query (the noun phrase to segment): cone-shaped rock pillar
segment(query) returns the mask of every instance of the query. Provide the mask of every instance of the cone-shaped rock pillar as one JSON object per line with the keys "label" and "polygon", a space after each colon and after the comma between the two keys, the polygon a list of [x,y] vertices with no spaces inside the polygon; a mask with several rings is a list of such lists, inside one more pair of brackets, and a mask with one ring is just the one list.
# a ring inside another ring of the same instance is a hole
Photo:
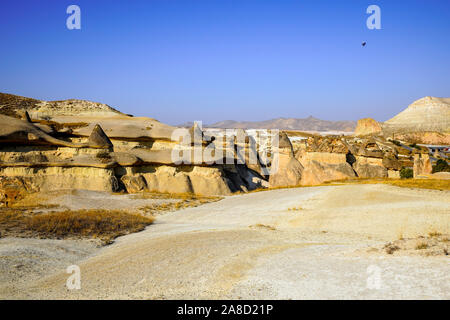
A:
{"label": "cone-shaped rock pillar", "polygon": [[103,130],[100,125],[97,124],[94,128],[88,140],[88,143],[89,147],[98,148],[112,149],[113,145],[111,141],[108,137]]}

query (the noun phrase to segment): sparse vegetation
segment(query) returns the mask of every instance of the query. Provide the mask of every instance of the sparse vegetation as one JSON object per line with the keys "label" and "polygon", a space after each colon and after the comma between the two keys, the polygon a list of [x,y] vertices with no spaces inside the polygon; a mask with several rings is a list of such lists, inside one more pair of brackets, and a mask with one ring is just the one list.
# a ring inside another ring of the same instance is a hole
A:
{"label": "sparse vegetation", "polygon": [[428,248],[428,244],[424,243],[420,243],[414,248],[417,250],[421,250],[426,249]]}
{"label": "sparse vegetation", "polygon": [[429,233],[428,232],[429,237],[438,237],[442,235],[441,233],[434,231]]}
{"label": "sparse vegetation", "polygon": [[[392,254],[409,255],[434,256],[448,255],[449,248],[448,243],[448,235],[444,235],[438,232],[433,231],[428,234],[428,237],[424,236],[420,236],[412,238],[402,238],[388,243],[383,246],[382,249],[385,253],[392,255]],[[378,250],[372,250],[375,252]]]}
{"label": "sparse vegetation", "polygon": [[400,171],[400,175],[401,179],[409,179],[413,178],[413,169],[404,167]]}
{"label": "sparse vegetation", "polygon": [[419,146],[415,143],[413,143],[409,145],[409,147],[414,148],[420,150],[421,149],[420,146]]}
{"label": "sparse vegetation", "polygon": [[257,224],[249,226],[251,228],[257,228],[264,229],[272,231],[274,231],[277,229],[274,227],[269,225],[261,224]]}
{"label": "sparse vegetation", "polygon": [[447,163],[448,162],[442,159],[439,159],[433,167],[432,169],[432,173],[441,172],[450,172],[450,165]]}
{"label": "sparse vegetation", "polygon": [[398,246],[391,243],[389,243],[384,246],[384,250],[385,250],[387,254],[392,254],[396,251],[400,249],[400,247],[398,247]]}
{"label": "sparse vegetation", "polygon": [[95,158],[101,159],[107,161],[105,160],[109,160],[111,159],[111,155],[107,152],[100,152],[95,155],[97,157]]}
{"label": "sparse vegetation", "polygon": [[54,211],[45,213],[37,214],[29,210],[17,209],[3,209],[0,213],[0,228],[2,231],[2,236],[10,234],[14,236],[25,237],[54,238],[58,239],[69,238],[96,238],[101,240],[106,243],[110,243],[116,237],[134,232],[140,231],[153,222],[154,218],[129,213],[125,211],[115,210],[100,210]]}
{"label": "sparse vegetation", "polygon": [[218,201],[224,198],[215,196],[205,196],[197,195],[190,193],[165,193],[149,192],[146,192],[135,195],[136,198],[153,199],[166,199],[179,200],[177,201],[167,202],[159,204],[155,204],[146,206],[139,208],[139,209],[147,214],[153,214],[161,212],[174,211],[187,208],[194,207],[207,203],[212,202]]}
{"label": "sparse vegetation", "polygon": [[394,179],[384,178],[374,179],[376,178],[368,179],[363,179],[359,178],[357,179],[350,179],[342,181],[326,183],[322,185],[336,185],[359,184],[388,184],[400,187],[417,188],[423,189],[446,190],[450,190],[450,180],[436,179]]}

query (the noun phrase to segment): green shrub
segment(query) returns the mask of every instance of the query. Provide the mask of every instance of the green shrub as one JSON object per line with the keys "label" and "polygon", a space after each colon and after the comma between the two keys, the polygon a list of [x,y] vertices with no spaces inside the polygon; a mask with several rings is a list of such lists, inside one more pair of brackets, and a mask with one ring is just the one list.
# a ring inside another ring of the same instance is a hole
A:
{"label": "green shrub", "polygon": [[413,178],[413,169],[409,168],[405,168],[405,167],[400,170],[400,177],[403,179],[408,179]]}
{"label": "green shrub", "polygon": [[441,172],[450,172],[450,165],[447,163],[448,162],[442,159],[439,159],[433,167],[432,172],[432,173]]}

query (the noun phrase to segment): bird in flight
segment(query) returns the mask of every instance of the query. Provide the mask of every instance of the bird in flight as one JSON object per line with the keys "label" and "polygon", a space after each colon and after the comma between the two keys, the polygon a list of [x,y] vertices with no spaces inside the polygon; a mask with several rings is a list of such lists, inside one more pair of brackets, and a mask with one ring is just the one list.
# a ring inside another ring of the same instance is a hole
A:
{"label": "bird in flight", "polygon": [[363,48],[366,44],[365,40],[363,43],[362,41],[362,46]]}

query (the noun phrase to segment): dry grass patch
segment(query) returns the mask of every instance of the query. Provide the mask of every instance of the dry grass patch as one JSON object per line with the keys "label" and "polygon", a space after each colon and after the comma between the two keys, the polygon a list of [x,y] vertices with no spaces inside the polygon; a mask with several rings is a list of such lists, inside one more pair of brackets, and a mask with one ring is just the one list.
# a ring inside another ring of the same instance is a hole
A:
{"label": "dry grass patch", "polygon": [[282,187],[278,187],[262,188],[250,191],[248,193],[282,189],[299,188],[308,187],[331,186],[339,186],[353,184],[388,184],[400,187],[414,188],[427,189],[439,190],[443,191],[446,190],[450,190],[450,180],[436,179],[402,179],[380,178],[376,179],[360,178],[353,178],[355,179],[341,180],[331,181],[325,182],[321,184],[315,185],[302,185]]}
{"label": "dry grass patch", "polygon": [[116,237],[134,232],[140,231],[153,222],[155,218],[149,217],[145,217],[123,211],[116,210],[112,211],[108,210],[99,210],[55,211],[39,214],[35,214],[31,211],[23,209],[3,209],[0,213],[0,230],[2,230],[2,236],[33,237],[57,239],[74,238],[94,238],[102,240],[105,243],[109,243]]}
{"label": "dry grass patch", "polygon": [[271,231],[275,231],[277,229],[274,227],[269,225],[261,224],[254,224],[256,225],[251,225],[248,227],[252,228],[263,229]]}
{"label": "dry grass patch", "polygon": [[426,243],[422,243],[418,244],[415,248],[417,250],[421,250],[426,249],[428,248],[428,244]]}
{"label": "dry grass patch", "polygon": [[[433,256],[447,256],[450,250],[449,240],[448,242],[449,235],[443,235],[436,232],[431,232],[429,237],[421,236],[414,238],[406,238],[393,241],[386,244],[380,250],[390,255],[410,255]],[[373,248],[368,249],[372,252],[376,252],[379,249]]]}
{"label": "dry grass patch", "polygon": [[425,189],[444,190],[450,190],[450,180],[432,179],[390,179],[386,178],[374,179],[368,179],[359,178],[355,179],[352,179],[340,181],[335,181],[322,184],[325,185],[335,185],[358,184],[388,184],[400,187],[417,188]]}
{"label": "dry grass patch", "polygon": [[181,193],[177,194],[167,193],[145,192],[135,195],[135,198],[142,199],[153,199],[172,200],[176,200],[160,204],[156,204],[148,205],[138,209],[142,211],[146,214],[154,215],[159,213],[166,212],[175,211],[187,208],[196,207],[200,205],[221,200],[224,197],[214,196],[205,196],[197,195],[190,193]]}

